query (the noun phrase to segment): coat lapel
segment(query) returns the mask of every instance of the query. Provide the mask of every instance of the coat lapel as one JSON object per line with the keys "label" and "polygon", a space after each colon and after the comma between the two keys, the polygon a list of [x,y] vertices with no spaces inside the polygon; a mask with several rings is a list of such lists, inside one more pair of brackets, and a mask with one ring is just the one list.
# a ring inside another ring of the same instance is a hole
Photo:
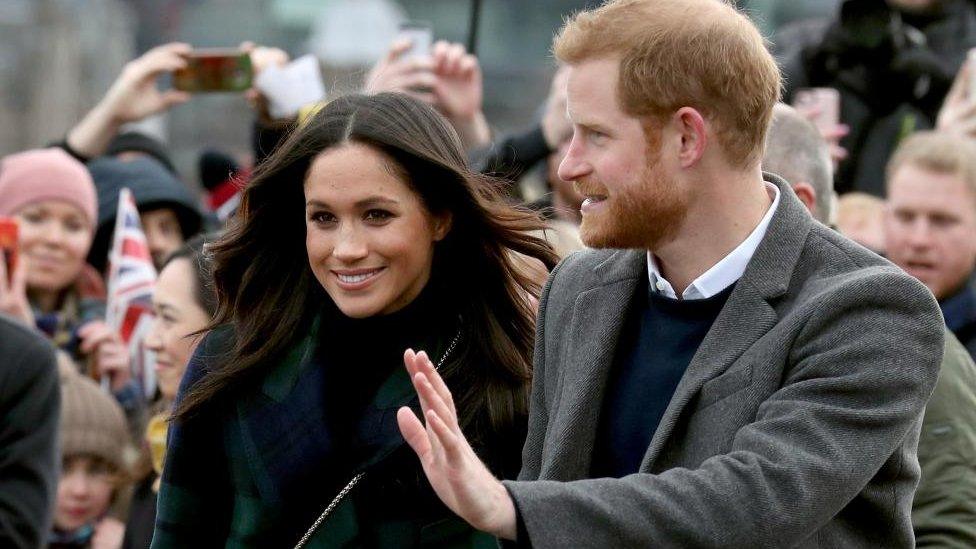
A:
{"label": "coat lapel", "polygon": [[555,480],[568,480],[588,477],[601,406],[593,404],[602,402],[607,376],[612,364],[621,330],[646,267],[646,253],[633,251],[618,251],[594,270],[600,279],[599,285],[583,292],[577,297],[573,312],[569,352],[565,355],[567,363],[560,397],[563,403],[559,406],[554,424],[563,427],[553,438],[555,446],[549,464],[553,469],[546,477]]}
{"label": "coat lapel", "polygon": [[707,381],[722,374],[759,339],[773,328],[778,320],[778,315],[770,302],[787,291],[793,272],[813,222],[806,210],[787,183],[775,175],[765,174],[766,180],[776,185],[780,191],[780,202],[763,239],[725,305],[694,356],[676,389],[641,464],[640,471],[650,471],[672,433],[683,411]]}

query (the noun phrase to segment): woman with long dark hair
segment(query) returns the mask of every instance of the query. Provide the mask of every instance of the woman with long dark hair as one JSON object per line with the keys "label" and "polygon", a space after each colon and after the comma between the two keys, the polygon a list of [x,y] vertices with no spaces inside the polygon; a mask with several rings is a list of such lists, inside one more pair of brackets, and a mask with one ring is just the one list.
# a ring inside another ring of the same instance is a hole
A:
{"label": "woman with long dark hair", "polygon": [[160,492],[154,547],[211,546],[492,546],[495,542],[470,528],[437,500],[397,426],[396,411],[405,405],[420,409],[402,358],[405,348],[426,349],[454,394],[462,429],[497,476],[510,478],[517,475],[524,436],[534,332],[534,300],[542,288],[525,264],[555,265],[552,248],[528,232],[543,227],[538,216],[505,204],[492,182],[468,170],[459,139],[447,122],[430,107],[397,93],[337,98],[291,135],[257,171],[245,190],[237,216],[225,235],[212,245],[218,308],[210,332],[190,361],[177,401]]}

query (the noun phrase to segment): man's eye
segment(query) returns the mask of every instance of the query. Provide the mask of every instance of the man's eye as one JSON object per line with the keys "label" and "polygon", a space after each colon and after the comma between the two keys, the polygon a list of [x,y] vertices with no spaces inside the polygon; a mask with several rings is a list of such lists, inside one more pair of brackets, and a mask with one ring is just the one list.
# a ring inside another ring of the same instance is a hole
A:
{"label": "man's eye", "polygon": [[369,221],[384,221],[394,216],[392,213],[384,210],[373,209],[366,212],[365,219]]}

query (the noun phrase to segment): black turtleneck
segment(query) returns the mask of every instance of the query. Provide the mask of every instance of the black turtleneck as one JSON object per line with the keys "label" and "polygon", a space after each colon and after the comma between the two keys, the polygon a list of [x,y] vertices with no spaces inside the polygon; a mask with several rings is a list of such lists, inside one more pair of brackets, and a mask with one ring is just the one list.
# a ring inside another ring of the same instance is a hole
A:
{"label": "black turtleneck", "polygon": [[435,362],[458,329],[457,315],[446,304],[438,287],[429,282],[419,295],[404,308],[390,314],[358,319],[347,317],[331,303],[327,306],[320,332],[319,353],[325,368],[327,418],[332,427],[343,433],[352,428],[353,421],[376,394],[381,384],[398,368],[403,368],[403,353],[408,348],[427,351]]}

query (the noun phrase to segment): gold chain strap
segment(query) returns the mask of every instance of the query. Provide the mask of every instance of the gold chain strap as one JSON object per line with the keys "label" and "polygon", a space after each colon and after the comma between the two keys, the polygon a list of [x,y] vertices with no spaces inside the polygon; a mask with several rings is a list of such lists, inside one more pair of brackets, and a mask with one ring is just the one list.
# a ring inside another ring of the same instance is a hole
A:
{"label": "gold chain strap", "polygon": [[[318,528],[331,514],[338,505],[346,496],[362,479],[365,475],[365,470],[355,475],[339,492],[306,532],[296,545],[294,549],[302,549],[314,533]],[[434,368],[439,370],[453,351],[460,338],[461,332],[460,327],[446,351]]]}

